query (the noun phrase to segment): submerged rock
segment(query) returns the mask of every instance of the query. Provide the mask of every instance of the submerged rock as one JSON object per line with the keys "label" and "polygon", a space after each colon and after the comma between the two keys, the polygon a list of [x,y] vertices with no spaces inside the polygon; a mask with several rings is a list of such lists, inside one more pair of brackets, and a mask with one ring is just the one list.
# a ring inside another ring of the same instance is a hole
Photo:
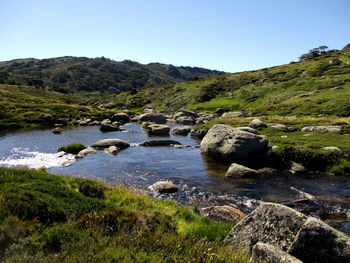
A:
{"label": "submerged rock", "polygon": [[236,178],[236,179],[243,178],[253,178],[259,176],[259,173],[255,170],[236,163],[232,163],[225,175],[225,177]]}
{"label": "submerged rock", "polygon": [[227,162],[232,161],[242,160],[249,157],[255,157],[253,156],[267,151],[268,140],[260,136],[231,127],[227,125],[219,124],[215,125],[210,129],[201,142],[201,149],[203,153],[213,158],[218,160]]}
{"label": "submerged rock", "polygon": [[171,140],[150,140],[152,141],[148,141],[138,144],[141,146],[147,146],[145,147],[152,146],[166,146],[177,145],[181,145],[181,143],[177,141]]}
{"label": "submerged rock", "polygon": [[243,219],[246,215],[242,212],[237,209],[234,208],[226,205],[227,206],[213,206],[200,209],[200,214],[203,216],[209,217],[217,221],[225,221],[232,222],[236,223]]}
{"label": "submerged rock", "polygon": [[131,145],[127,142],[123,140],[119,139],[105,139],[94,143],[94,144],[91,145],[91,147],[98,148],[107,148],[111,146],[115,146],[121,149],[124,149],[130,146]]}
{"label": "submerged rock", "polygon": [[116,146],[110,146],[109,148],[108,146],[107,152],[111,154],[115,154],[119,153],[120,149],[121,148],[117,148]]}
{"label": "submerged rock", "polygon": [[163,193],[174,193],[178,191],[179,189],[176,185],[171,182],[167,181],[160,181],[150,186],[149,189],[156,192]]}
{"label": "submerged rock", "polygon": [[173,128],[173,133],[174,135],[178,135],[187,136],[188,134],[191,130],[191,128],[187,126],[183,127],[181,127]]}
{"label": "submerged rock", "polygon": [[103,123],[100,128],[100,131],[103,132],[119,131],[120,130],[119,125],[104,123]]}

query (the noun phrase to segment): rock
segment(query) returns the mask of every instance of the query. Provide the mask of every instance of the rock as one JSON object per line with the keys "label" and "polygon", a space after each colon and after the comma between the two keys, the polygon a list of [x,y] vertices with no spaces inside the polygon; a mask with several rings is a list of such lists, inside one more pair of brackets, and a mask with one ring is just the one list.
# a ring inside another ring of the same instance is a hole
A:
{"label": "rock", "polygon": [[81,157],[91,154],[96,154],[97,152],[95,149],[91,148],[87,148],[82,150],[78,153],[78,155],[76,156]]}
{"label": "rock", "polygon": [[130,117],[133,116],[133,113],[129,110],[124,110],[122,111]]}
{"label": "rock", "polygon": [[180,116],[182,117],[178,117],[175,121],[176,123],[186,125],[192,125],[196,124],[196,122],[195,118],[188,116]]}
{"label": "rock", "polygon": [[264,122],[259,119],[254,119],[249,123],[249,127],[254,128],[266,128],[267,126]]}
{"label": "rock", "polygon": [[161,193],[174,193],[178,191],[179,190],[177,186],[171,182],[167,181],[161,181],[154,184],[149,187],[150,190],[155,191]]}
{"label": "rock", "polygon": [[329,60],[329,64],[333,65],[337,65],[341,64],[341,62],[338,58],[334,58]]}
{"label": "rock", "polygon": [[51,131],[55,134],[62,134],[64,131],[62,128],[58,127],[55,128]]}
{"label": "rock", "polygon": [[277,247],[264,243],[259,242],[253,247],[252,252],[252,256],[250,260],[251,263],[257,263],[261,262],[272,263],[303,263],[303,262],[287,253]]}
{"label": "rock", "polygon": [[222,108],[217,108],[215,112],[217,114],[222,114],[226,111]]}
{"label": "rock", "polygon": [[283,131],[287,131],[288,129],[288,127],[286,125],[282,124],[275,124],[271,126],[270,127],[276,130]]}
{"label": "rock", "polygon": [[78,121],[78,124],[81,126],[85,126],[89,125],[89,124],[91,121],[91,119],[87,118],[89,119],[86,119]]}
{"label": "rock", "polygon": [[274,168],[265,167],[263,168],[262,168],[256,171],[259,173],[259,174],[269,176],[275,176],[280,175],[283,173],[279,170]]}
{"label": "rock", "polygon": [[116,146],[117,148],[124,149],[130,146],[131,145],[127,142],[123,140],[119,139],[105,139],[94,143],[94,144],[91,145],[91,147],[98,148],[107,148],[111,146]]}
{"label": "rock", "polygon": [[199,130],[191,129],[191,130],[190,134],[192,138],[200,139],[204,139],[202,138],[207,134],[208,130],[201,129]]}
{"label": "rock", "polygon": [[119,153],[120,149],[115,146],[110,146],[109,148],[108,146],[107,152],[111,154],[115,154]]}
{"label": "rock", "polygon": [[111,119],[112,122],[116,122],[115,121],[123,123],[128,123],[130,122],[130,118],[128,114],[124,113],[116,113],[118,114],[114,114]]}
{"label": "rock", "polygon": [[198,118],[198,114],[196,112],[185,110],[180,110],[175,113],[174,118],[176,120],[181,117],[189,117],[194,118],[192,119]]}
{"label": "rock", "polygon": [[289,136],[285,135],[281,135],[281,138],[287,138]]}
{"label": "rock", "polygon": [[147,122],[154,122],[158,124],[162,124],[167,122],[167,118],[163,115],[159,113],[147,113],[142,115],[141,115],[138,120],[142,122],[146,121]]}
{"label": "rock", "polygon": [[201,142],[201,147],[202,153],[211,157],[215,159],[220,160],[226,162],[230,161],[231,162],[238,160],[242,160],[248,157],[252,157],[257,154],[264,153],[267,151],[268,140],[260,136],[247,132],[222,124],[217,124],[219,125],[215,125],[210,129]]}
{"label": "rock", "polygon": [[236,178],[236,179],[243,178],[253,178],[258,176],[259,175],[257,171],[244,166],[240,165],[236,163],[232,163],[225,175],[225,177]]}
{"label": "rock", "polygon": [[119,125],[111,124],[110,124],[105,123],[101,125],[100,130],[101,132],[105,132],[118,131],[120,130]]}
{"label": "rock", "polygon": [[251,250],[256,243],[261,242],[275,246],[286,252],[292,245],[298,233],[302,226],[307,220],[307,216],[288,207],[282,205],[271,203],[264,203],[243,219],[236,225],[232,229],[224,240],[224,244],[243,250]]}
{"label": "rock", "polygon": [[69,160],[64,162],[63,161],[62,166],[68,166],[73,164],[77,161],[75,160]]}
{"label": "rock", "polygon": [[222,118],[241,118],[245,117],[243,113],[241,112],[227,112],[229,113],[224,113],[222,116]]}
{"label": "rock", "polygon": [[172,131],[174,135],[178,135],[187,136],[188,134],[191,130],[191,128],[187,126],[183,127],[181,127],[173,128],[173,131]]}
{"label": "rock", "polygon": [[257,131],[250,127],[238,127],[236,128],[242,131],[249,132],[253,134],[257,134]]}
{"label": "rock", "polygon": [[275,145],[274,146],[273,145],[271,149],[274,150],[276,150],[280,147]]}
{"label": "rock", "polygon": [[346,65],[350,65],[350,61],[348,61],[347,60]]}
{"label": "rock", "polygon": [[342,152],[342,150],[340,148],[332,146],[327,146],[329,147],[325,147],[322,149],[329,151],[335,151]]}
{"label": "rock", "polygon": [[181,145],[181,143],[177,141],[171,140],[150,140],[152,141],[148,141],[138,144],[141,146],[149,147],[154,146],[166,146],[177,145]]}
{"label": "rock", "polygon": [[111,124],[111,120],[107,119],[105,119],[101,121],[101,125]]}
{"label": "rock", "polygon": [[293,243],[288,252],[290,254],[305,262],[315,263],[342,262],[350,262],[350,238],[329,226],[320,220],[315,218],[309,218],[303,225],[295,238]]}
{"label": "rock", "polygon": [[232,222],[236,223],[243,219],[246,215],[242,212],[230,206],[211,206],[213,207],[208,207],[200,209],[200,214],[203,216],[209,217],[217,221],[225,221]]}
{"label": "rock", "polygon": [[153,135],[161,136],[164,135],[169,135],[170,130],[170,126],[159,124],[152,124],[147,126],[147,130],[148,134]]}
{"label": "rock", "polygon": [[342,128],[341,126],[305,126],[307,127],[303,127],[302,130],[304,132],[313,132],[317,131],[328,132],[339,132],[343,129]]}
{"label": "rock", "polygon": [[101,122],[100,122],[96,120],[94,121],[89,122],[89,124],[87,125],[92,126],[96,126],[101,125]]}
{"label": "rock", "polygon": [[131,122],[138,122],[139,118],[140,117],[133,117],[132,119],[131,117]]}
{"label": "rock", "polygon": [[307,171],[307,169],[302,165],[295,162],[290,162],[290,171],[294,173],[303,173]]}
{"label": "rock", "polygon": [[339,87],[335,87],[331,88],[331,90],[338,90],[342,88]]}

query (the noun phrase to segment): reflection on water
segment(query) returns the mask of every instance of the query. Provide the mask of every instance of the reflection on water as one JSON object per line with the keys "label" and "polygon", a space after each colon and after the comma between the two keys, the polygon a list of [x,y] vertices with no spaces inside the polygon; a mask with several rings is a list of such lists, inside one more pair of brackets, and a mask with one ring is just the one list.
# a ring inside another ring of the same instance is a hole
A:
{"label": "reflection on water", "polygon": [[[80,127],[66,130],[63,134],[58,135],[54,134],[49,129],[23,132],[13,132],[0,136],[0,166],[27,166],[35,168],[44,167],[51,173],[77,176],[98,179],[111,185],[124,185],[140,189],[147,190],[148,186],[160,180],[169,180],[179,185],[181,191],[173,194],[157,196],[162,199],[170,197],[178,202],[199,203],[203,205],[224,204],[229,204],[248,213],[263,201],[277,202],[286,204],[308,214],[320,217],[342,231],[349,232],[350,200],[350,180],[343,177],[334,177],[318,175],[266,176],[256,179],[235,180],[224,176],[229,165],[223,165],[201,154],[200,149],[195,147],[185,148],[161,147],[141,147],[136,144],[148,140],[162,138],[155,136],[150,137],[136,124],[129,124],[124,126],[125,132],[101,133],[97,127]],[[59,146],[79,142],[89,145],[99,140],[109,138],[119,138],[127,141],[133,145],[116,155],[111,155],[102,150],[96,154],[87,156],[68,166],[60,166],[65,162],[71,160],[72,156],[58,157],[57,150]],[[175,136],[171,134],[166,139],[176,140],[185,145],[197,146],[200,142],[187,136]],[[309,195],[315,199],[302,203],[295,203],[294,201]]]}

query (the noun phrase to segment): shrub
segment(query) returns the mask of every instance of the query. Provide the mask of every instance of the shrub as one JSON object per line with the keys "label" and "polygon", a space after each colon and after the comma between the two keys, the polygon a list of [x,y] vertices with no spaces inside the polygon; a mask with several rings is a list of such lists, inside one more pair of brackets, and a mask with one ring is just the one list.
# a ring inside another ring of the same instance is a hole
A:
{"label": "shrub", "polygon": [[100,199],[104,199],[105,195],[105,191],[106,187],[92,180],[87,179],[85,180],[80,182],[79,185],[79,191],[84,195],[88,197],[96,198]]}
{"label": "shrub", "polygon": [[67,146],[62,146],[58,148],[58,152],[65,151],[63,152],[74,154],[78,154],[81,150],[86,149],[86,146],[84,144],[78,143],[74,143],[72,144],[71,144]]}

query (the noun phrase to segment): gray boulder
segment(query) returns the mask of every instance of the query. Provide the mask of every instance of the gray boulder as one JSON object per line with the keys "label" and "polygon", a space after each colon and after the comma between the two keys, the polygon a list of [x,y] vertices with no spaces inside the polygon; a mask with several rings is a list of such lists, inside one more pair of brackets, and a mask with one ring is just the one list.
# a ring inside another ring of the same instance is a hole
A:
{"label": "gray boulder", "polygon": [[120,149],[115,146],[111,146],[107,148],[107,152],[111,154],[115,154],[119,153]]}
{"label": "gray boulder", "polygon": [[227,162],[228,161],[242,160],[267,151],[268,140],[260,136],[231,127],[226,125],[219,124],[215,125],[210,129],[201,142],[201,147],[202,153],[216,159]]}
{"label": "gray boulder", "polygon": [[199,139],[203,139],[206,134],[207,134],[208,130],[202,129],[199,130],[191,129],[190,134],[192,138]]}
{"label": "gray boulder", "polygon": [[147,126],[147,130],[148,134],[153,135],[161,136],[165,135],[169,135],[170,130],[170,126],[159,124],[152,124]]}
{"label": "gray boulder", "polygon": [[114,114],[111,119],[112,122],[129,123],[130,122],[130,118],[128,114],[124,113],[116,113],[118,114]]}
{"label": "gray boulder", "polygon": [[305,126],[307,127],[303,127],[302,130],[304,132],[314,132],[318,131],[325,132],[339,132],[343,129],[342,128],[341,126]]}
{"label": "gray boulder", "polygon": [[78,121],[78,124],[81,126],[85,126],[89,125],[89,124],[91,121],[91,119],[87,118],[89,119],[86,119]]}
{"label": "gray boulder", "polygon": [[267,124],[266,124],[262,121],[259,119],[254,119],[249,123],[249,127],[254,128],[266,128],[267,126]]}
{"label": "gray boulder", "polygon": [[174,119],[176,120],[181,117],[187,117],[198,118],[198,114],[196,112],[185,110],[181,110],[177,111],[174,115]]}
{"label": "gray boulder", "polygon": [[98,151],[92,148],[87,148],[82,150],[78,153],[77,157],[81,157],[91,154],[96,154],[97,152]]}
{"label": "gray boulder", "polygon": [[123,140],[119,139],[105,139],[94,143],[94,144],[91,145],[91,147],[98,148],[107,148],[111,146],[116,146],[117,148],[124,149],[130,146],[131,145],[127,142]]}
{"label": "gray boulder", "polygon": [[262,262],[271,263],[303,263],[303,262],[287,253],[277,247],[267,244],[259,242],[253,247],[252,251],[252,255],[250,261],[252,263],[258,263]]}
{"label": "gray boulder", "polygon": [[180,116],[182,117],[178,117],[175,121],[176,123],[186,125],[192,125],[196,124],[196,119],[192,117],[188,116]]}
{"label": "gray boulder", "polygon": [[247,132],[254,133],[252,134],[257,134],[257,131],[250,127],[237,127],[237,129]]}
{"label": "gray boulder", "polygon": [[171,182],[167,181],[160,181],[150,186],[149,189],[156,192],[161,193],[174,193],[178,191],[179,189],[176,185]]}
{"label": "gray boulder", "polygon": [[244,112],[239,111],[241,112],[228,112],[223,114],[222,117],[223,118],[242,118],[246,116],[242,113]]}
{"label": "gray boulder", "polygon": [[144,114],[139,117],[139,121],[144,122],[153,122],[158,124],[162,124],[167,122],[167,118],[163,115],[159,113],[148,113]]}
{"label": "gray boulder", "polygon": [[225,177],[236,178],[236,179],[243,178],[253,178],[259,176],[259,173],[255,170],[236,163],[232,163],[227,171],[225,175]]}
{"label": "gray boulder", "polygon": [[187,126],[183,127],[179,127],[175,128],[174,127],[172,131],[174,135],[176,135],[187,136],[188,134],[191,130],[191,128]]}
{"label": "gray boulder", "polygon": [[87,125],[92,126],[96,126],[101,125],[101,122],[96,120],[94,121],[89,122],[89,124]]}
{"label": "gray boulder", "polygon": [[65,131],[62,129],[63,128],[57,127],[53,129],[52,132],[52,133],[57,134],[61,134]]}
{"label": "gray boulder", "polygon": [[113,124],[103,123],[100,128],[101,133],[102,132],[106,132],[119,131],[120,129],[119,125]]}
{"label": "gray boulder", "polygon": [[329,151],[335,151],[342,152],[342,150],[340,148],[332,146],[327,146],[329,147],[325,147],[322,149]]}
{"label": "gray boulder", "polygon": [[227,206],[215,206],[207,207],[200,209],[200,214],[203,216],[209,217],[217,221],[221,221],[232,222],[236,223],[243,219],[246,215],[242,212],[237,209],[234,208],[226,205]]}
{"label": "gray boulder", "polygon": [[177,145],[181,145],[181,143],[177,141],[173,140],[150,140],[152,141],[148,141],[138,144],[141,146],[147,147],[160,146],[166,146]]}

